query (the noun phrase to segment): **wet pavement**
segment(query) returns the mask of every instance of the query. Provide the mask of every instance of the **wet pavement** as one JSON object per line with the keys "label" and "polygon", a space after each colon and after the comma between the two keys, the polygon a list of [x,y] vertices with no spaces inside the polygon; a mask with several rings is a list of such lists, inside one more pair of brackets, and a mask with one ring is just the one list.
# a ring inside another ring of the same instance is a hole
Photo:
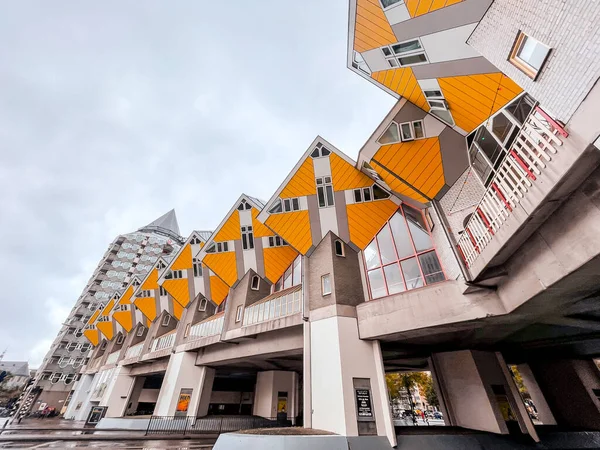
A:
{"label": "wet pavement", "polygon": [[115,430],[97,430],[84,427],[85,423],[55,418],[49,419],[28,419],[23,419],[20,424],[15,423],[0,429],[0,449],[46,449],[77,448],[93,448],[134,450],[155,449],[180,450],[210,450],[216,440],[216,436],[184,438],[180,436],[158,436],[154,437],[146,436],[144,431]]}

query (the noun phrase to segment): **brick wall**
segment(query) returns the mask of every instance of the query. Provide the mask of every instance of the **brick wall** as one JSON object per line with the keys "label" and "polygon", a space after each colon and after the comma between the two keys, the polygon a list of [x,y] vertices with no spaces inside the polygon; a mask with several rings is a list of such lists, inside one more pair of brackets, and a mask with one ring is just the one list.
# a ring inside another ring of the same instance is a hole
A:
{"label": "brick wall", "polygon": [[465,217],[473,212],[485,193],[485,189],[475,174],[471,169],[467,169],[456,182],[440,200],[440,205],[446,217],[450,230],[456,241],[460,238],[460,233],[464,229],[463,224]]}
{"label": "brick wall", "polygon": [[[571,117],[600,76],[600,0],[495,0],[467,42],[533,96],[554,117],[566,123]],[[552,51],[539,77],[535,82],[506,60],[519,30],[551,47]]]}

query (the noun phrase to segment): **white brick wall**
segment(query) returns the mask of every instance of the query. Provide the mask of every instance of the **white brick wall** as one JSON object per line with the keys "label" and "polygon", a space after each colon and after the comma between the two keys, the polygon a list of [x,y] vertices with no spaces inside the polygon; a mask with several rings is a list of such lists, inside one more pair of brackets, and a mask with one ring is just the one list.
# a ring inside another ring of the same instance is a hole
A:
{"label": "white brick wall", "polygon": [[445,215],[451,232],[457,242],[460,237],[459,233],[463,230],[463,222],[465,217],[473,212],[485,193],[485,189],[475,174],[471,169],[467,169],[442,198],[440,201],[440,205]]}
{"label": "white brick wall", "polygon": [[[571,117],[600,76],[600,0],[495,0],[467,42],[533,96],[554,117],[566,123]],[[553,48],[552,52],[537,81],[533,81],[511,64],[507,60],[516,36],[519,30]]]}

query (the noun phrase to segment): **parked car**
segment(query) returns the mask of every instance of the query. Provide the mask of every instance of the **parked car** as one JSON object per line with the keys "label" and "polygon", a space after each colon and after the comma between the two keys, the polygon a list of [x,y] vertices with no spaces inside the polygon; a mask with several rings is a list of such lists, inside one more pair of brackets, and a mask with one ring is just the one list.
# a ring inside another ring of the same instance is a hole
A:
{"label": "parked car", "polygon": [[433,412],[433,418],[436,419],[443,419],[443,416],[441,412],[437,411]]}

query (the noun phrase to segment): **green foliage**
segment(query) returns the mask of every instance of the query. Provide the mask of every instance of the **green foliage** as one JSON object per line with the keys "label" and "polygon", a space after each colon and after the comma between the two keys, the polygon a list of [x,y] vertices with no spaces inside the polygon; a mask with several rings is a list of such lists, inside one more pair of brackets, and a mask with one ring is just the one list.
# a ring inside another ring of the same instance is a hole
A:
{"label": "green foliage", "polygon": [[[437,400],[430,374],[426,372],[406,372],[404,373],[392,373],[386,374],[386,382],[391,401],[393,401],[401,397],[401,392],[407,392],[411,407],[414,408],[414,402],[412,397],[411,388],[416,387],[423,392],[429,403],[429,398],[427,395],[427,387],[429,384],[437,402]],[[436,405],[440,403],[438,401]]]}

